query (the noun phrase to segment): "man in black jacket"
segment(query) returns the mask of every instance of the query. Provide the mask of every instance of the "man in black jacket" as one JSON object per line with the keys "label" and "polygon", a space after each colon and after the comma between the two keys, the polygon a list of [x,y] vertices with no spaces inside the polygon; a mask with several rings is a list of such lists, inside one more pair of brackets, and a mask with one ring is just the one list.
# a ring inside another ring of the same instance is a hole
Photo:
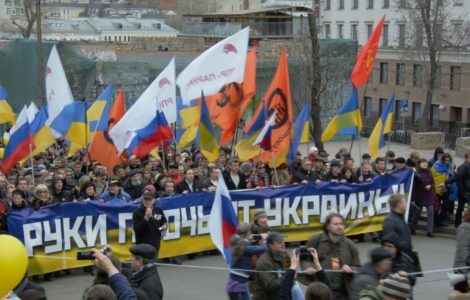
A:
{"label": "man in black jacket", "polygon": [[148,244],[153,246],[156,250],[156,254],[152,259],[157,259],[160,245],[161,233],[166,230],[167,222],[166,218],[162,209],[155,205],[155,199],[153,193],[145,193],[143,196],[143,201],[141,206],[133,212],[133,227],[136,239],[136,244]]}
{"label": "man in black jacket", "polygon": [[466,203],[470,201],[470,152],[465,154],[465,160],[463,164],[458,168],[455,175],[446,180],[446,185],[450,184],[457,181],[459,195],[458,196],[458,205],[455,218],[455,226],[456,228],[461,224],[463,211]]}
{"label": "man in black jacket", "polygon": [[399,238],[400,244],[400,249],[410,257],[415,258],[412,249],[411,237],[408,226],[404,219],[404,215],[406,211],[407,207],[407,202],[404,196],[400,194],[394,194],[389,197],[390,211],[383,223],[383,231],[382,236],[386,236],[393,232],[397,234]]}
{"label": "man in black jacket", "polygon": [[318,173],[314,171],[312,171],[312,162],[307,158],[303,158],[301,168],[294,172],[293,181],[295,183],[303,183],[314,182],[320,178]]}
{"label": "man in black jacket", "polygon": [[139,244],[129,249],[132,255],[131,263],[133,272],[130,280],[132,287],[140,289],[144,291],[148,297],[148,299],[159,300],[163,298],[163,289],[157,268],[153,261],[156,256],[156,249],[152,246],[148,244]]}
{"label": "man in black jacket", "polygon": [[123,183],[123,187],[126,192],[130,195],[132,200],[134,200],[142,196],[145,185],[143,181],[142,170],[140,169],[132,169],[128,174],[128,179]]}
{"label": "man in black jacket", "polygon": [[246,189],[247,185],[247,179],[245,175],[241,172],[240,173],[240,168],[239,161],[235,159],[234,159],[230,161],[229,165],[229,169],[227,172],[227,170],[223,172],[223,178],[227,186],[228,190],[231,190]]}
{"label": "man in black jacket", "polygon": [[198,191],[200,187],[196,184],[194,176],[194,172],[192,169],[188,169],[184,171],[184,176],[185,174],[183,181],[178,184],[177,184],[175,189],[177,194],[185,194]]}

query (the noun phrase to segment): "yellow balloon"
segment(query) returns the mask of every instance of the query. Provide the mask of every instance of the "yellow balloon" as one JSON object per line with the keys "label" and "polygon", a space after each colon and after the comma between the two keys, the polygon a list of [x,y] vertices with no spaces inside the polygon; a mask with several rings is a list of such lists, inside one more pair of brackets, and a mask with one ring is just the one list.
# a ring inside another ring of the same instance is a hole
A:
{"label": "yellow balloon", "polygon": [[0,300],[11,291],[19,284],[25,275],[28,263],[27,251],[21,241],[10,235],[0,235]]}
{"label": "yellow balloon", "polygon": [[4,148],[0,147],[0,159],[3,159],[4,153]]}

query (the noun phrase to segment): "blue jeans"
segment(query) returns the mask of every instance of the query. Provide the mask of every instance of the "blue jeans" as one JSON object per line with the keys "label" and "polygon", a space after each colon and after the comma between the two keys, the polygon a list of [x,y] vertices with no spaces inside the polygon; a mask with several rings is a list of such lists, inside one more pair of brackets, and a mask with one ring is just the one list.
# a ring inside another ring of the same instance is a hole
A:
{"label": "blue jeans", "polygon": [[249,292],[245,291],[247,292],[230,292],[228,293],[229,297],[230,300],[251,300],[251,298]]}

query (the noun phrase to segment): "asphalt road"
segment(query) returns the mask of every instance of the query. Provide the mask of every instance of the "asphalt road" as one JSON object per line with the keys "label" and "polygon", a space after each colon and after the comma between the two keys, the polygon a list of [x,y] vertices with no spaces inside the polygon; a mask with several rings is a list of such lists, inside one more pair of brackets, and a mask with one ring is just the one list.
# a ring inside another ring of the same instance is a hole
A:
{"label": "asphalt road", "polygon": [[[161,266],[159,270],[164,289],[164,299],[176,300],[199,299],[228,299],[224,289],[228,274],[226,271],[205,269],[195,267],[173,266]],[[418,232],[418,235],[413,237],[414,248],[419,252],[422,266],[424,270],[433,270],[451,267],[453,260],[455,248],[455,237],[448,235],[439,235],[434,239],[426,237],[423,232]],[[93,277],[78,269],[73,271],[72,275],[59,277],[52,282],[43,283],[47,291],[48,299],[54,300],[67,299],[81,299],[82,292],[91,284]],[[450,291],[450,286],[445,272],[428,274],[419,279],[414,291],[415,299],[422,300],[446,299]],[[206,256],[199,255],[193,260],[183,260],[183,265],[211,267],[225,267],[222,257],[218,255]],[[360,252],[362,263],[367,262],[369,250],[378,245],[369,242],[357,244]]]}

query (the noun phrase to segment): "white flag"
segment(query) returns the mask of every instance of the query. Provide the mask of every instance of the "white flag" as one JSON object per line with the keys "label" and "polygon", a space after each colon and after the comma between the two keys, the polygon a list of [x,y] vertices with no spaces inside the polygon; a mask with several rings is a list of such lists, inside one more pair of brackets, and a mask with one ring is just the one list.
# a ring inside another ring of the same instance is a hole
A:
{"label": "white flag", "polygon": [[31,124],[33,121],[36,115],[39,111],[39,110],[34,102],[31,102],[27,109],[27,118],[29,123]]}
{"label": "white flag", "polygon": [[45,83],[49,118],[45,124],[50,125],[55,118],[61,113],[64,107],[74,101],[73,96],[68,83],[66,77],[56,46],[54,45],[51,51],[47,64],[45,72]]}
{"label": "white flag", "polygon": [[176,121],[176,96],[175,73],[175,63],[173,58],[168,65],[148,87],[115,126],[111,129],[110,134],[118,153],[122,153],[131,141],[134,136],[136,131],[145,127],[155,118],[158,107],[163,111],[169,124]]}
{"label": "white flag", "polygon": [[229,83],[234,82],[243,83],[249,36],[249,27],[246,27],[237,33],[219,42],[201,54],[186,67],[178,76],[176,82],[180,89],[181,96],[185,105],[189,104],[193,100],[199,98],[202,90],[206,96],[217,93],[220,88]]}

